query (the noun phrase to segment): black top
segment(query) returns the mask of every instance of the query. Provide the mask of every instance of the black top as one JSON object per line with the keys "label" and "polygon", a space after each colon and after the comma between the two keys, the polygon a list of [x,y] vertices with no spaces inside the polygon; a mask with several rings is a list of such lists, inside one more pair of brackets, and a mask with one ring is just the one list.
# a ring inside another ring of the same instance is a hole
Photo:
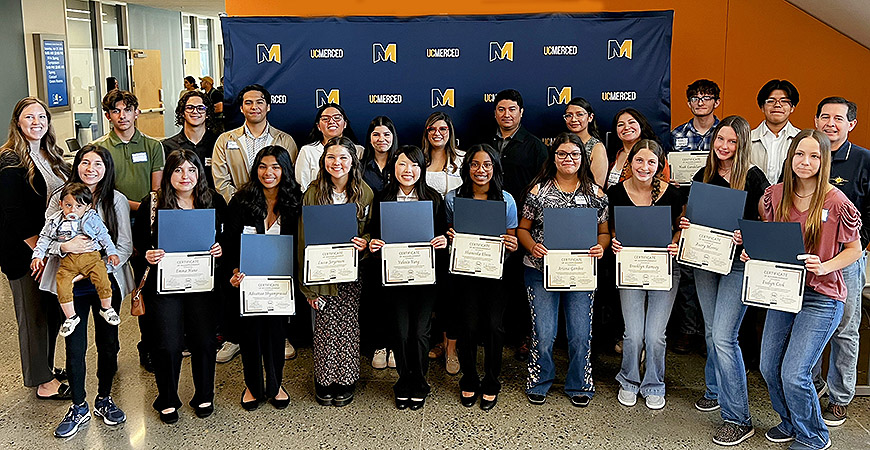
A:
{"label": "black top", "polygon": [[[255,216],[254,211],[243,202],[245,191],[238,191],[228,205],[226,220],[224,226],[224,234],[225,238],[222,242],[223,256],[229,270],[240,267],[240,238],[245,227],[252,227],[256,230],[256,234],[265,234],[265,218]],[[299,217],[297,211],[297,215],[288,217],[281,216],[280,235],[297,235]],[[296,254],[295,248],[291,256]],[[298,241],[293,243],[298,246]]]}
{"label": "black top", "polygon": [[[659,199],[653,206],[669,206],[671,209],[671,235],[675,234],[679,228],[679,219],[682,213],[685,202],[685,198],[672,186],[662,182],[661,186],[667,188]],[[636,206],[630,198],[627,193],[624,186],[624,181],[613,186],[608,190],[607,195],[609,201],[610,225],[611,230],[616,230],[615,225],[614,206]]]}
{"label": "black top", "polygon": [[[764,193],[765,189],[770,186],[769,182],[761,169],[756,166],[751,166],[748,172],[744,188],[747,193],[746,201],[743,218],[749,220],[761,220],[758,211],[759,202]],[[717,173],[707,184],[730,188],[730,183]],[[701,168],[693,177],[693,181],[703,182],[704,168]]]}
{"label": "black top", "polygon": [[848,140],[839,148],[832,152],[830,183],[842,191],[853,203],[861,214],[862,224],[860,231],[860,239],[862,248],[866,248],[870,240],[870,198],[867,197],[870,193],[870,150],[854,145]]}
{"label": "black top", "polygon": [[[540,170],[547,157],[547,149],[541,140],[527,131],[521,124],[512,138],[508,138],[500,152],[504,178],[504,189],[513,195],[516,200],[520,202],[526,189]],[[500,145],[505,140],[500,138],[499,132],[488,143],[499,151]]]}
{"label": "black top", "polygon": [[202,138],[198,144],[193,144],[186,136],[183,130],[174,136],[164,139],[162,142],[164,150],[164,156],[168,156],[173,151],[179,149],[185,149],[193,151],[199,156],[200,160],[204,167],[207,182],[210,188],[214,190],[214,182],[211,171],[211,159],[215,143],[218,135],[207,129]]}
{"label": "black top", "polygon": [[373,159],[363,164],[363,179],[373,191],[376,199],[378,198],[389,180],[388,165],[382,171],[378,166],[375,160]]}
{"label": "black top", "polygon": [[39,171],[34,168],[33,187],[27,181],[27,169],[23,167],[11,167],[18,163],[18,156],[8,152],[0,162],[0,233],[3,237],[0,241],[0,267],[9,280],[13,280],[29,275],[32,251],[23,240],[39,234],[44,225],[47,197],[44,179]]}

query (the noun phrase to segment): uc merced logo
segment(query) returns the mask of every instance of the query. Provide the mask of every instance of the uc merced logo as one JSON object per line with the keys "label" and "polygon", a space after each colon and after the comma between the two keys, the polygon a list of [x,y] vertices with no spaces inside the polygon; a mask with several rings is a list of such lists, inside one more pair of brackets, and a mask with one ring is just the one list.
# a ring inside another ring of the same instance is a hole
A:
{"label": "uc merced logo", "polygon": [[385,46],[380,43],[374,43],[372,47],[372,57],[373,63],[384,62],[390,61],[395,64],[397,56],[396,53],[397,46],[396,43],[390,43]]}
{"label": "uc merced logo", "polygon": [[455,101],[454,88],[449,88],[442,91],[434,87],[431,91],[431,102],[432,108],[448,106],[449,107],[455,107]]}
{"label": "uc merced logo", "polygon": [[514,45],[513,41],[507,41],[502,44],[495,42],[490,42],[489,61],[492,62],[496,60],[504,60],[506,59],[510,61],[514,61]]}
{"label": "uc merced logo", "polygon": [[280,44],[271,44],[268,48],[266,44],[261,43],[257,45],[257,60],[258,64],[265,62],[273,62],[281,64],[281,48]]}
{"label": "uc merced logo", "polygon": [[316,89],[315,94],[315,107],[318,108],[328,103],[340,104],[340,93],[339,89],[332,89],[328,92],[324,89]]}
{"label": "uc merced logo", "polygon": [[567,105],[572,97],[572,90],[571,86],[565,86],[560,89],[553,86],[549,86],[547,96],[547,107],[551,106],[555,104],[563,104]]}
{"label": "uc merced logo", "polygon": [[632,46],[633,44],[632,39],[626,39],[621,42],[614,40],[608,40],[608,60],[615,58],[623,58],[632,59]]}

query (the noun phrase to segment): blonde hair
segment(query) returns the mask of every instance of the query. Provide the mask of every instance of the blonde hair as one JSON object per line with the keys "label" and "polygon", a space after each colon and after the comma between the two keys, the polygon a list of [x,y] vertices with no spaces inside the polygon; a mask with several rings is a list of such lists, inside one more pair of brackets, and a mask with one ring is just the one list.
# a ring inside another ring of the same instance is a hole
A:
{"label": "blonde hair", "polygon": [[750,125],[742,116],[733,115],[722,119],[718,125],[714,128],[711,139],[710,149],[703,175],[703,182],[708,183],[717,175],[721,161],[716,155],[713,146],[718,135],[724,127],[729,127],[733,129],[737,137],[737,148],[733,159],[729,184],[732,189],[744,190],[747,177],[750,166]]}
{"label": "blonde hair", "polygon": [[818,142],[820,150],[820,166],[816,178],[815,190],[812,195],[805,226],[804,241],[807,252],[815,253],[820,242],[823,208],[826,195],[831,188],[829,181],[830,175],[831,153],[830,141],[826,135],[819,131],[811,129],[805,129],[798,133],[793,139],[790,145],[785,162],[789,167],[790,176],[783,176],[783,197],[774,214],[774,220],[784,222],[789,220],[789,215],[794,203],[793,198],[798,178],[793,169],[793,160],[798,146],[803,139],[812,139]]}
{"label": "blonde hair", "polygon": [[26,177],[31,187],[35,190],[33,179],[37,169],[30,155],[30,144],[17,123],[25,108],[34,104],[40,105],[45,111],[48,125],[47,130],[40,143],[40,149],[56,175],[63,180],[67,180],[71,172],[71,166],[63,160],[63,150],[57,146],[55,133],[51,121],[51,114],[46,104],[36,97],[25,97],[16,104],[10,121],[8,138],[0,150],[0,159],[7,161],[13,161],[17,163],[7,167],[23,167],[27,170]]}

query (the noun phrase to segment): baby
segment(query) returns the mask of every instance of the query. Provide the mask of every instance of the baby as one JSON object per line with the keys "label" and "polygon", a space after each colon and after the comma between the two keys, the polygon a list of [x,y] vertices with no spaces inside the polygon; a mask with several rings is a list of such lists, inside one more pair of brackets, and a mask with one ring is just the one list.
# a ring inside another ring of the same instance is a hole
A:
{"label": "baby", "polygon": [[[111,239],[107,228],[95,210],[91,208],[93,197],[89,188],[84,183],[68,183],[63,188],[60,195],[61,210],[53,214],[47,219],[32,254],[31,270],[35,273],[45,266],[43,258],[52,242],[64,243],[79,235],[84,235],[99,244],[100,248],[105,248],[108,255],[108,262],[116,267],[120,262],[117,249]],[[98,293],[101,304],[100,315],[111,325],[120,325],[120,318],[111,305],[112,287],[99,251],[93,251],[86,253],[71,253],[61,258],[56,277],[58,298],[66,318],[60,329],[60,335],[65,337],[71,334],[80,320],[73,305],[73,284],[79,275],[90,278]]]}

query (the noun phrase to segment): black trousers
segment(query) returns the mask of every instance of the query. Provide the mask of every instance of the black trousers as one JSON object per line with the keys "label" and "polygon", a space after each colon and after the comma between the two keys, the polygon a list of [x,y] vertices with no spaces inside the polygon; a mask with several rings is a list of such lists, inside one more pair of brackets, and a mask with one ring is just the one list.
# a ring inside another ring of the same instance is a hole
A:
{"label": "black trousers", "polygon": [[[88,320],[90,312],[93,312],[94,322],[94,336],[97,352],[97,361],[98,397],[110,396],[114,377],[118,369],[117,357],[120,349],[118,334],[119,327],[108,324],[98,313],[101,307],[100,298],[95,292],[84,295],[74,295],[73,302],[75,313],[82,319],[72,334],[66,337],[66,366],[72,393],[72,400],[74,404],[82,404],[86,399],[85,381],[86,377],[86,356],[88,345]],[[114,278],[110,273],[109,277],[112,282],[112,307],[120,313],[122,297]],[[88,280],[83,280],[76,284],[83,283],[90,284]]]}
{"label": "black trousers", "polygon": [[182,362],[182,352],[186,346],[191,354],[191,368],[195,390],[195,394],[189,404],[193,406],[214,401],[215,357],[215,346],[214,339],[217,317],[214,306],[216,298],[214,292],[166,295],[153,295],[151,299],[146,299],[146,315],[150,315],[153,328],[152,362],[154,366],[158,395],[152,406],[158,411],[169,408],[179,408],[182,404],[178,394],[178,385]]}
{"label": "black trousers", "polygon": [[384,289],[385,297],[389,298],[394,315],[394,337],[392,347],[394,351],[399,378],[394,387],[394,392],[397,397],[410,398],[422,398],[429,394],[430,387],[426,380],[429,363],[428,355],[431,324],[431,315],[436,302],[433,286],[415,286],[399,287],[393,286]]}
{"label": "black trousers", "polygon": [[392,335],[391,329],[392,327],[391,312],[389,308],[389,302],[385,301],[384,296],[390,294],[391,287],[382,287],[380,267],[381,257],[370,257],[362,260],[360,264],[362,286],[359,315],[361,340],[361,350],[366,353],[370,353],[375,350],[389,347]]}
{"label": "black trousers", "polygon": [[239,298],[237,289],[217,289],[221,305],[220,310],[220,319],[218,331],[226,342],[239,343],[239,332],[241,324]]}
{"label": "black trousers", "polygon": [[240,323],[244,332],[239,334],[245,384],[253,396],[258,399],[270,398],[276,396],[282,383],[284,362],[284,349],[286,316],[263,316],[259,317],[241,317]]}
{"label": "black trousers", "polygon": [[443,342],[442,333],[446,333],[447,338],[452,340],[458,338],[458,319],[456,316],[456,311],[454,291],[450,285],[446,281],[450,278],[449,269],[449,254],[446,249],[440,249],[435,251],[436,255],[436,279],[438,280],[434,288],[436,293],[437,299],[435,303],[435,321],[433,325],[433,337],[436,343]]}
{"label": "black trousers", "polygon": [[18,337],[23,378],[25,386],[34,387],[54,379],[54,365],[56,341],[61,324],[64,320],[64,316],[55,295],[40,290],[37,282],[29,274],[17,279],[9,280],[18,328]]}
{"label": "black trousers", "polygon": [[[507,300],[504,295],[503,280],[498,280],[458,275],[453,276],[455,291],[457,295],[457,310],[459,339],[458,344],[458,355],[463,374],[459,384],[462,391],[477,392],[479,388],[482,394],[495,395],[499,393],[501,386],[499,380],[502,364],[504,341],[504,332],[503,319]],[[477,356],[478,344],[482,340],[484,349],[484,379],[480,380],[477,370]]]}

